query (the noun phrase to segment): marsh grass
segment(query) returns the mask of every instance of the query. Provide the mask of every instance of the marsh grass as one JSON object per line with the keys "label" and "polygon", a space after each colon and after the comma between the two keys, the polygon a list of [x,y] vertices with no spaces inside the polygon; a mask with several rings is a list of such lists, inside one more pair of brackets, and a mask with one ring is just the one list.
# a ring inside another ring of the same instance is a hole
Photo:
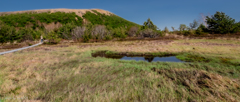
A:
{"label": "marsh grass", "polygon": [[[240,100],[240,67],[236,65],[239,64],[240,48],[226,45],[203,45],[198,42],[219,43],[221,42],[217,40],[208,41],[200,39],[184,41],[180,40],[168,41],[137,41],[115,42],[93,43],[68,45],[45,45],[34,48],[0,56],[0,98],[5,101],[18,101],[20,100],[6,99],[6,97],[28,97],[27,99],[23,99],[19,101],[99,101],[173,101],[236,101]],[[107,50],[112,54],[115,52],[142,53],[147,53],[157,55],[164,53],[182,53],[178,55],[180,59],[187,59],[191,61],[191,63],[182,63],[156,62],[150,63],[142,61],[126,61],[115,59],[110,59],[98,57],[91,57],[92,52],[103,50]],[[233,42],[228,40],[222,40],[223,43],[228,44],[233,44]],[[191,43],[195,41],[195,45],[189,44],[190,45],[183,44],[187,42]],[[233,45],[237,45],[235,41]]]}

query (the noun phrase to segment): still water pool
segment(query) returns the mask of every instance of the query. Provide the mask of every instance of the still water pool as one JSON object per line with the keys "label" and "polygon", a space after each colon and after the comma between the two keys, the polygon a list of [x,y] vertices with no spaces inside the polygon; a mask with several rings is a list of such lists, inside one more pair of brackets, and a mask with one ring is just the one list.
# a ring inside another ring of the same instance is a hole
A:
{"label": "still water pool", "polygon": [[185,62],[178,59],[174,56],[164,57],[129,57],[125,56],[120,59],[122,60],[129,60],[142,61],[155,62],[159,62],[157,61],[162,62]]}
{"label": "still water pool", "polygon": [[152,62],[181,62],[181,63],[185,62],[178,59],[174,56],[166,56],[162,57],[156,56],[145,56],[147,55],[143,56],[136,56],[128,55],[130,56],[122,55],[106,55],[105,52],[107,51],[102,51],[100,52],[92,53],[92,57],[102,57],[114,59],[127,60],[143,61]]}

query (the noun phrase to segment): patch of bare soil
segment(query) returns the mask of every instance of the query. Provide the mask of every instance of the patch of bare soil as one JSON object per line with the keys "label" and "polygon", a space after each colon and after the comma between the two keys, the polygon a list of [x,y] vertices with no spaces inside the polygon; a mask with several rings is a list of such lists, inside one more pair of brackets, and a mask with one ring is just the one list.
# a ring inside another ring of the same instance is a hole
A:
{"label": "patch of bare soil", "polygon": [[54,49],[53,48],[45,47],[35,47],[31,48],[25,50],[27,51],[36,51],[40,50],[47,51],[54,51]]}
{"label": "patch of bare soil", "polygon": [[225,44],[213,43],[203,42],[201,42],[196,44],[199,44],[213,46],[240,46],[240,45],[232,44]]}
{"label": "patch of bare soil", "polygon": [[76,14],[77,15],[81,17],[83,16],[81,15],[84,15],[87,11],[92,12],[92,10],[95,10],[99,12],[100,13],[108,15],[112,14],[114,14],[110,12],[105,10],[99,9],[68,9],[62,8],[60,9],[47,9],[33,10],[21,11],[7,12],[0,12],[0,15],[9,14],[25,13],[35,12],[38,13],[51,12],[49,13],[61,12],[70,13],[75,12]]}
{"label": "patch of bare soil", "polygon": [[174,42],[173,40],[157,40],[153,41],[149,41],[150,44],[156,44],[165,45],[170,44]]}
{"label": "patch of bare soil", "polygon": [[55,47],[59,47],[64,48],[65,47],[69,47],[69,45],[59,45]]}
{"label": "patch of bare soil", "polygon": [[106,45],[93,45],[90,44],[86,45],[80,45],[79,48],[85,48],[96,47],[94,48],[101,47],[106,47]]}
{"label": "patch of bare soil", "polygon": [[179,37],[164,36],[164,37],[150,38],[143,38],[135,37],[131,37],[123,39],[118,40],[120,39],[115,40],[117,39],[113,40],[114,41],[147,41],[160,40],[170,40],[183,39],[181,37],[177,38]]}
{"label": "patch of bare soil", "polygon": [[41,23],[39,24],[43,25],[46,30],[49,31],[62,27],[62,24],[58,22],[57,23],[53,22],[49,24],[43,23]]}
{"label": "patch of bare soil", "polygon": [[233,40],[240,40],[240,34],[208,34],[204,35],[200,35],[198,36],[194,35],[188,37],[191,39],[218,39]]}
{"label": "patch of bare soil", "polygon": [[6,44],[0,45],[0,49],[13,49],[20,48],[33,45],[37,43],[38,43],[40,42],[30,41],[25,41],[25,42],[13,44]]}
{"label": "patch of bare soil", "polygon": [[201,42],[197,43],[183,43],[179,45],[198,45],[211,46],[230,46],[234,47],[237,46],[235,47],[239,46],[240,46],[240,45],[234,44],[224,44],[214,43],[204,42]]}
{"label": "patch of bare soil", "polygon": [[177,85],[181,85],[188,89],[190,92],[191,93],[194,95],[202,96],[210,99],[210,98],[214,97],[221,100],[230,101],[238,101],[235,99],[239,99],[240,92],[239,91],[240,88],[239,83],[240,85],[239,81],[232,79],[227,78],[217,74],[215,74],[200,70],[180,69],[162,69],[152,68],[151,70],[160,74],[164,76],[175,83]]}
{"label": "patch of bare soil", "polygon": [[0,46],[0,49],[11,49],[20,48],[26,46],[26,45],[12,44],[7,44],[9,45],[4,45]]}

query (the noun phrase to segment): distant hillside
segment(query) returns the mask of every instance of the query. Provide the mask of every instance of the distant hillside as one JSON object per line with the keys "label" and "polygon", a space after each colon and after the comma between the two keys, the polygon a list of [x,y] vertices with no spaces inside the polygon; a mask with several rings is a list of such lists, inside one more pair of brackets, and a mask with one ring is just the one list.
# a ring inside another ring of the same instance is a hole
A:
{"label": "distant hillside", "polygon": [[[115,37],[121,37],[123,38],[127,36],[127,30],[131,28],[128,27],[141,27],[137,24],[124,19],[108,11],[103,10],[99,9],[45,9],[43,10],[30,10],[26,11],[4,12],[0,12],[0,42],[4,42],[13,41],[17,40],[18,41],[32,40],[39,39],[40,35],[42,35],[46,38],[51,35],[50,32],[55,34],[51,34],[56,36],[49,38],[55,38],[70,39],[77,34],[79,34],[79,27],[84,27],[84,32],[77,36],[78,40],[80,38],[89,40],[90,39],[111,39]],[[100,34],[98,31],[103,31],[101,37],[99,38]]]}
{"label": "distant hillside", "polygon": [[55,24],[59,23],[63,24],[72,23],[72,22],[79,26],[89,23],[98,24],[109,26],[109,24],[115,28],[121,26],[135,25],[137,24],[133,23],[111,13],[111,12],[99,9],[47,9],[43,10],[31,10],[25,11],[5,12],[0,12],[0,20],[6,24],[10,26],[19,27],[26,27],[31,26],[34,30],[37,26],[38,27],[44,26],[47,30],[48,28],[48,24],[50,24],[54,22]]}

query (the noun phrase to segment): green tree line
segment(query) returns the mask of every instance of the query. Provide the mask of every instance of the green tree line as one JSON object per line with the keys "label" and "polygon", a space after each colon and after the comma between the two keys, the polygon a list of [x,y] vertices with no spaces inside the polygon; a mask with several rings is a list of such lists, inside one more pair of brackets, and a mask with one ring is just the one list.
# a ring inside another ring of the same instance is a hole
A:
{"label": "green tree line", "polygon": [[235,19],[234,19],[230,17],[224,13],[223,12],[219,12],[217,11],[214,15],[210,16],[206,16],[206,20],[203,22],[206,22],[206,25],[205,25],[194,20],[193,23],[190,23],[189,26],[188,26],[184,24],[180,24],[179,29],[179,30],[174,29],[174,27],[172,27],[172,30],[174,30],[170,33],[176,33],[186,35],[195,35],[212,34],[233,34],[240,33],[240,22],[236,22]]}
{"label": "green tree line", "polygon": [[[191,35],[214,34],[234,34],[240,32],[240,22],[234,22],[236,21],[222,12],[218,12],[211,16],[206,16],[206,20],[207,26],[200,23],[195,20],[188,26],[184,24],[180,24],[179,31],[173,27],[171,32],[166,26],[162,32],[157,26],[150,20],[150,18],[141,25],[128,21],[120,17],[113,14],[108,15],[100,13],[94,10],[91,12],[86,12],[81,18],[74,13],[66,13],[60,12],[52,13],[48,12],[44,13],[26,13],[18,14],[0,15],[0,43],[12,42],[16,41],[21,42],[28,40],[36,40],[40,39],[40,36],[43,35],[45,39],[49,39],[49,43],[56,43],[63,39],[88,42],[90,40],[96,41],[101,40],[110,40],[114,38],[138,37],[143,38],[147,37],[154,38],[162,36],[166,33],[174,33],[186,35]],[[61,27],[53,29],[50,31],[45,29],[43,23],[50,24],[48,23],[62,23]],[[27,27],[30,23],[33,26]]]}

